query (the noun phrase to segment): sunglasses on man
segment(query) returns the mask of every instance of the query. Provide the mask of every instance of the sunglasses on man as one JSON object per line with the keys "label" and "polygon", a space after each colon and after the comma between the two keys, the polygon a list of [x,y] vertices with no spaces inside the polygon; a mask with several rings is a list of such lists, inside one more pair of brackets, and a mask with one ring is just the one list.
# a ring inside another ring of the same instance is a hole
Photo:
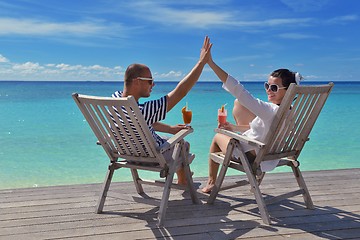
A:
{"label": "sunglasses on man", "polygon": [[271,91],[276,93],[276,91],[277,93],[279,89],[285,89],[288,87],[280,87],[276,84],[270,84],[267,82],[265,82],[264,85],[265,90],[266,90],[270,89]]}
{"label": "sunglasses on man", "polygon": [[154,82],[154,79],[153,78],[141,77],[137,77],[137,79],[145,81],[148,81],[151,86]]}

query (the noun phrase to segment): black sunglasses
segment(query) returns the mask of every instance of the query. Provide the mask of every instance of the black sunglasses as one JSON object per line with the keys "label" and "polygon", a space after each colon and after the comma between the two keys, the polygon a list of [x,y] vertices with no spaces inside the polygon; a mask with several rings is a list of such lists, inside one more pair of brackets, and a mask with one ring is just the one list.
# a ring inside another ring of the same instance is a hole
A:
{"label": "black sunglasses", "polygon": [[285,89],[288,87],[279,87],[278,85],[274,84],[270,84],[267,82],[265,82],[264,85],[265,90],[268,90],[269,89],[273,92],[278,92],[279,89]]}

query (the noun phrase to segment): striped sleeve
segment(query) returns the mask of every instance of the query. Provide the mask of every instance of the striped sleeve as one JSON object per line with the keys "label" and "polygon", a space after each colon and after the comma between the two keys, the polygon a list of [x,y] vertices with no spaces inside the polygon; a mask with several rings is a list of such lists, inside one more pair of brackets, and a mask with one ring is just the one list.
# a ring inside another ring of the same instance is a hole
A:
{"label": "striped sleeve", "polygon": [[122,97],[122,93],[123,92],[117,91],[113,93],[112,96],[114,98],[118,98]]}
{"label": "striped sleeve", "polygon": [[154,123],[165,119],[166,115],[167,104],[167,100],[166,96],[164,96],[159,99],[148,101],[143,104],[142,112],[148,125],[152,125]]}

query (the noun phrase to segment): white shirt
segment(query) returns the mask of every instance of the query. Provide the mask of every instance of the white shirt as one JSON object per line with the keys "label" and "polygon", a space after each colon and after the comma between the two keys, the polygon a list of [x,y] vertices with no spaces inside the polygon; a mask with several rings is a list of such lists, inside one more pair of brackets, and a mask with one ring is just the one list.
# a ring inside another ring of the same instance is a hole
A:
{"label": "white shirt", "polygon": [[[269,130],[273,119],[276,114],[279,107],[278,105],[268,102],[266,102],[254,97],[245,89],[243,85],[234,78],[232,76],[228,75],[227,81],[223,84],[223,88],[234,96],[240,103],[254,114],[257,116],[249,123],[250,129],[242,133],[244,135],[248,137],[260,141],[264,143],[265,137]],[[273,169],[277,164],[278,160],[271,161],[261,162],[261,167],[262,171],[269,171]],[[253,147],[246,144],[242,144],[244,152],[247,152],[254,149]],[[258,149],[255,149],[256,153],[258,153]]]}

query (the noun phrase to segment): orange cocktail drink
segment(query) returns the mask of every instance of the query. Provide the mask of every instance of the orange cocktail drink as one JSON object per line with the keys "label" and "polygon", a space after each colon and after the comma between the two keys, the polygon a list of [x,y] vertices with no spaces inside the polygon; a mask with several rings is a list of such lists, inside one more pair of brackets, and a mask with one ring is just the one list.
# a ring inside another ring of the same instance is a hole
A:
{"label": "orange cocktail drink", "polygon": [[185,106],[185,107],[182,108],[182,114],[184,123],[188,126],[190,126],[190,124],[192,120],[192,111]]}

